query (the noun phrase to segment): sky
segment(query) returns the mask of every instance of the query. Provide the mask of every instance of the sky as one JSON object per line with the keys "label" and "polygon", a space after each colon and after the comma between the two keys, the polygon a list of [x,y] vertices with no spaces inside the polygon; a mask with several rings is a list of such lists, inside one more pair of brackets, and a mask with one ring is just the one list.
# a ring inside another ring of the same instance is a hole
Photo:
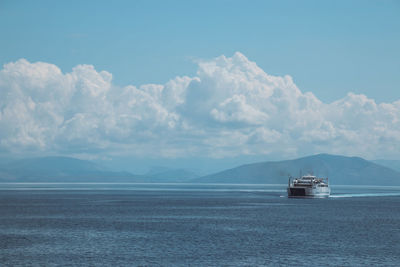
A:
{"label": "sky", "polygon": [[1,0],[0,5],[0,152],[1,157],[14,157],[60,155],[104,161],[133,170],[154,164],[197,167],[224,166],[263,160],[280,160],[318,153],[329,153],[363,157],[369,159],[400,159],[400,1],[78,1],[15,1]]}

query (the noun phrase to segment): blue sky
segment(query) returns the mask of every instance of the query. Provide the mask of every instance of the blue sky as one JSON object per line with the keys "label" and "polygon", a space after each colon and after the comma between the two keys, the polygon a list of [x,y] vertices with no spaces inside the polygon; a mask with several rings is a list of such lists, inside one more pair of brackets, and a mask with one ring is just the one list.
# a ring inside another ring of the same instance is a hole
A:
{"label": "blue sky", "polygon": [[0,124],[0,154],[5,155],[66,155],[84,158],[111,160],[118,157],[121,162],[132,157],[140,158],[142,162],[173,162],[190,158],[211,158],[226,159],[233,164],[242,160],[282,159],[323,152],[375,158],[400,158],[400,126],[400,1],[12,1],[2,0],[0,4],[0,64],[4,66],[0,74],[1,103]]}
{"label": "blue sky", "polygon": [[223,54],[228,56],[239,50],[268,73],[276,75],[290,74],[302,91],[311,91],[324,101],[333,101],[342,97],[349,91],[365,94],[379,102],[389,102],[398,98],[400,78],[400,3],[396,1],[111,1],[4,1],[0,2],[0,32],[3,40],[0,44],[0,63],[3,64],[23,57],[31,61],[43,61],[55,64],[65,71],[69,71],[78,64],[93,64],[97,69],[110,71],[114,76],[114,82],[121,85],[152,83],[163,83],[178,75],[193,75],[197,67],[191,62],[197,58],[212,58]]}

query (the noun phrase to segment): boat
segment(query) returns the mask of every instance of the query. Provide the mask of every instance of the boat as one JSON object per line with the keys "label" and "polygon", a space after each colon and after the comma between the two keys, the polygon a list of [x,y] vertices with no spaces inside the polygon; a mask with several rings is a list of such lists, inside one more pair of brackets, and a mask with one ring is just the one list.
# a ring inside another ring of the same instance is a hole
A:
{"label": "boat", "polygon": [[309,174],[299,177],[301,178],[289,178],[288,186],[287,190],[288,194],[288,197],[302,197],[321,198],[325,198],[330,196],[330,190],[328,182],[328,178],[319,178],[315,176]]}

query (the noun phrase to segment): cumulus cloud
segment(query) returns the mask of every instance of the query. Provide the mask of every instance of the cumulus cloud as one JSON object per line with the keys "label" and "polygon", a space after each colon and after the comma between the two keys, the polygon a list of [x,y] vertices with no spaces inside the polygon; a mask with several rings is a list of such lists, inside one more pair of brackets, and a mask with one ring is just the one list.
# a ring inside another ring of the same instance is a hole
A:
{"label": "cumulus cloud", "polygon": [[0,150],[13,153],[93,154],[115,154],[178,157],[198,156],[213,157],[244,155],[277,154],[287,156],[325,152],[372,157],[400,157],[400,101],[378,104],[367,96],[350,93],[343,98],[331,103],[323,103],[310,92],[302,92],[295,84],[290,76],[281,77],[269,75],[238,51],[231,57],[222,56],[209,60],[198,61],[198,71],[194,77],[177,77],[164,84],[128,85],[124,87],[113,86],[111,73],[97,70],[91,65],[78,65],[69,73],[64,73],[55,65],[41,62],[31,63],[24,59],[4,65],[0,73]]}

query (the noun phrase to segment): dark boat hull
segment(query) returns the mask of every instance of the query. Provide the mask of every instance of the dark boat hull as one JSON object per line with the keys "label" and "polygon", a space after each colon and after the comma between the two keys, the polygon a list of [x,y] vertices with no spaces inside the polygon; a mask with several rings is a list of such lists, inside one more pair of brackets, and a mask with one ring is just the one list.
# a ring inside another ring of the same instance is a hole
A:
{"label": "dark boat hull", "polygon": [[294,196],[292,197],[301,196],[306,196],[305,188],[288,188],[289,192],[288,191],[289,195],[290,196]]}
{"label": "dark boat hull", "polygon": [[325,198],[329,197],[330,193],[330,189],[326,187],[322,188],[304,187],[288,187],[287,189],[288,195],[288,197],[302,197],[321,198]]}

